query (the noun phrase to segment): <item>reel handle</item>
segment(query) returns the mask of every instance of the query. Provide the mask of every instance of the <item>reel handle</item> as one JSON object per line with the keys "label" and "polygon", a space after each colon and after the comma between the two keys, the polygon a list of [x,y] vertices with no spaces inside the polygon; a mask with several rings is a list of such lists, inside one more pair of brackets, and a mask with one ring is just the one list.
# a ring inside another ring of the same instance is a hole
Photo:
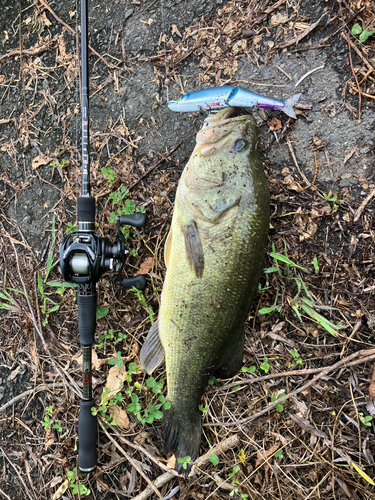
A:
{"label": "reel handle", "polygon": [[127,278],[123,278],[120,283],[122,287],[130,289],[130,288],[134,287],[138,289],[139,290],[144,291],[146,287],[147,283],[145,277],[142,275],[138,275],[133,277]]}
{"label": "reel handle", "polygon": [[144,226],[146,222],[147,217],[146,214],[139,212],[140,213],[136,213],[127,215],[122,215],[118,217],[119,224],[120,226],[125,225],[134,226],[132,227],[140,228]]}

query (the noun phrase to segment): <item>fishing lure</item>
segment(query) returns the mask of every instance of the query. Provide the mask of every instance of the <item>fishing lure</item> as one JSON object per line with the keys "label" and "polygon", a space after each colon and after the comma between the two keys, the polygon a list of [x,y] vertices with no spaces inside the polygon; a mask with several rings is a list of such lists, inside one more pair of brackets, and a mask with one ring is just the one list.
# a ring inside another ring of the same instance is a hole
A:
{"label": "fishing lure", "polygon": [[284,101],[271,98],[237,87],[229,86],[222,86],[203,89],[186,94],[182,96],[177,100],[168,102],[169,109],[173,111],[188,112],[203,110],[210,110],[219,109],[227,107],[252,107],[265,108],[273,110],[281,110],[289,117],[296,119],[296,116],[293,107],[301,95],[301,93],[292,96]]}

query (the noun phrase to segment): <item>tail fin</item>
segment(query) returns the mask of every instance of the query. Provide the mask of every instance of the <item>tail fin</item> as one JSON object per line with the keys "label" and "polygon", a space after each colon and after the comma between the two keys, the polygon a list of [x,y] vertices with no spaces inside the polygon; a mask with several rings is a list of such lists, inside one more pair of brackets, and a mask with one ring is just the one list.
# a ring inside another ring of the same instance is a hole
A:
{"label": "tail fin", "polygon": [[285,114],[294,119],[296,119],[297,118],[295,112],[293,108],[294,104],[297,102],[301,95],[301,93],[297,94],[296,94],[285,100],[285,102],[284,106],[282,110]]}
{"label": "tail fin", "polygon": [[[171,451],[175,454],[176,459],[190,457],[189,462],[193,462],[199,454],[202,429],[201,416],[198,407],[194,413],[189,412],[178,414],[172,406],[169,410],[164,410],[162,424],[165,443],[164,451],[167,455]],[[186,470],[183,463],[177,463],[176,468],[179,473],[187,475],[190,471],[191,467],[191,463],[187,463]]]}

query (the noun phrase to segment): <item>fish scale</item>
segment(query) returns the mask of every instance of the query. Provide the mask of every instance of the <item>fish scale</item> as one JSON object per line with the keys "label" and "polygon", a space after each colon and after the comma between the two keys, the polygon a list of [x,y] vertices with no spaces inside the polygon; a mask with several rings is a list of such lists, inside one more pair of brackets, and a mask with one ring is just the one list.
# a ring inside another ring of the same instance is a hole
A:
{"label": "fish scale", "polygon": [[268,231],[270,203],[268,187],[258,149],[258,137],[256,125],[252,115],[237,116],[239,111],[229,108],[207,118],[202,129],[197,136],[197,144],[182,174],[177,191],[171,227],[165,246],[166,273],[157,325],[152,328],[141,351],[141,361],[145,369],[151,372],[158,362],[153,355],[157,334],[165,353],[169,410],[165,410],[162,422],[165,440],[165,452],[174,452],[177,458],[190,456],[193,461],[198,455],[201,437],[201,415],[198,406],[210,376],[231,377],[241,368],[244,338],[243,327],[263,269],[264,254]]}

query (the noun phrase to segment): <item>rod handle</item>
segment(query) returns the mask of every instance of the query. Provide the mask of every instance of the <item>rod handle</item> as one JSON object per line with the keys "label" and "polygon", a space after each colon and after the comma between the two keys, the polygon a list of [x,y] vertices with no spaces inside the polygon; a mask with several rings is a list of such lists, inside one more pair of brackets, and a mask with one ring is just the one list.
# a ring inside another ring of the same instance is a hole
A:
{"label": "rod handle", "polygon": [[90,345],[94,344],[94,338],[96,326],[96,294],[91,295],[77,295],[78,311],[78,329],[80,337],[80,341],[81,345]]}
{"label": "rod handle", "polygon": [[97,417],[92,414],[91,409],[95,407],[95,401],[93,399],[88,401],[84,400],[81,400],[80,405],[80,410],[78,426],[79,449],[78,454],[78,464],[79,470],[83,473],[90,473],[96,468],[97,462]]}

